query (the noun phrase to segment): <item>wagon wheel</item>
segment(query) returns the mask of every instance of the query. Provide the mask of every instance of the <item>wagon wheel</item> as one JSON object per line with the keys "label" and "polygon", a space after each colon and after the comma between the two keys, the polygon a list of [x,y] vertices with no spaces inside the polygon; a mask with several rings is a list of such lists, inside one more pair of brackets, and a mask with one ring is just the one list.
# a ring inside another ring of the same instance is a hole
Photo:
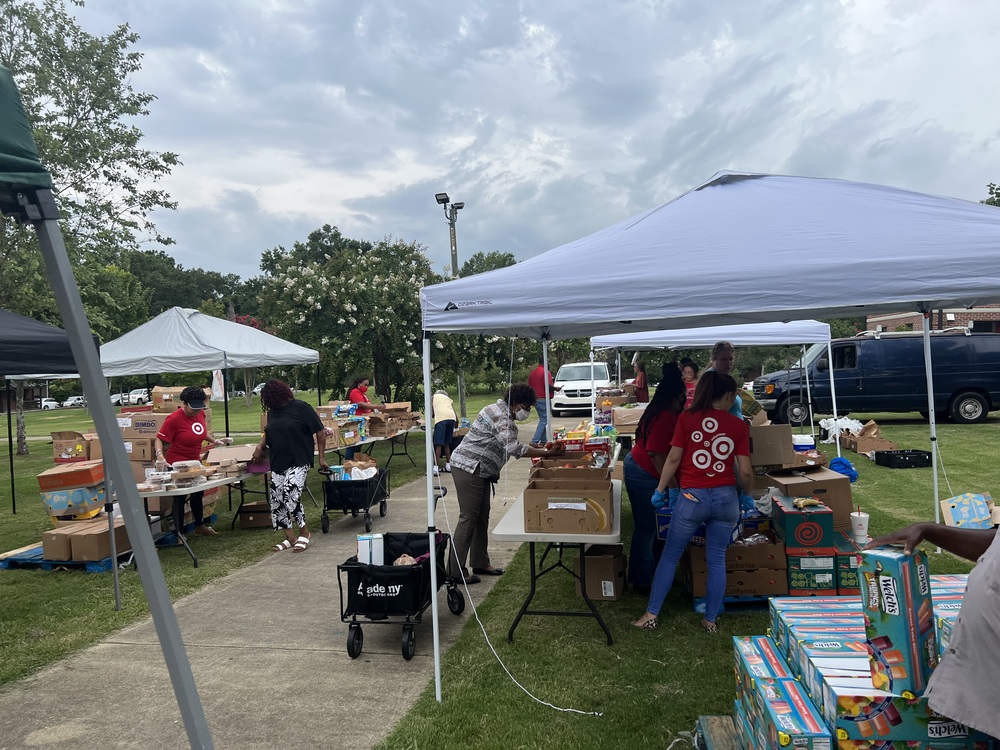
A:
{"label": "wagon wheel", "polygon": [[348,654],[350,658],[355,659],[360,655],[362,651],[364,638],[361,626],[352,624],[349,628],[347,643]]}
{"label": "wagon wheel", "polygon": [[408,661],[412,659],[415,653],[415,636],[412,625],[405,625],[403,629],[402,640],[402,654],[404,659]]}
{"label": "wagon wheel", "polygon": [[449,588],[447,591],[447,601],[449,609],[455,616],[462,614],[465,608],[465,598],[462,592],[456,588]]}
{"label": "wagon wheel", "polygon": [[379,504],[379,513],[381,517],[386,517],[388,510],[387,501],[386,499],[382,499]]}
{"label": "wagon wheel", "polygon": [[321,529],[324,534],[328,533],[330,525],[328,514],[324,513],[321,518]]}
{"label": "wagon wheel", "polygon": [[364,519],[365,519],[365,528],[366,532],[371,532],[373,525],[372,519],[369,513],[366,512]]}
{"label": "wagon wheel", "polygon": [[359,513],[359,509],[355,508],[351,508],[351,513],[352,517],[357,517]]}

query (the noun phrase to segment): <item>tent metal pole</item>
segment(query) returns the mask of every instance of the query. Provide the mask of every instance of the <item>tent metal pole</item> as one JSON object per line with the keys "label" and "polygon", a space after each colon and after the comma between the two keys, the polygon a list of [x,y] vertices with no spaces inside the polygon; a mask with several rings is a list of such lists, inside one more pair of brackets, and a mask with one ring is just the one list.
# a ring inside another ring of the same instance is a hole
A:
{"label": "tent metal pole", "polygon": [[[434,518],[435,508],[433,469],[434,453],[432,429],[425,429],[425,469],[427,500],[427,526],[429,546],[432,563],[436,558],[436,541],[437,531]],[[437,564],[431,564],[431,601],[433,632],[435,698],[438,703],[442,703],[440,651],[439,613],[437,601]],[[431,333],[424,331],[422,344],[424,403],[425,420],[432,413],[431,352],[430,339]]]}
{"label": "tent metal pole", "polygon": [[116,488],[127,531],[135,552],[139,575],[150,606],[150,613],[156,629],[191,748],[210,750],[214,745],[154,544],[149,524],[132,475],[110,400],[102,397],[104,377],[98,353],[57,221],[59,214],[51,189],[39,189],[17,195],[19,200],[33,223],[50,280],[86,395],[94,406],[92,415],[101,443],[106,446],[104,461],[112,483]]}
{"label": "tent metal pole", "polygon": [[[834,421],[838,420],[838,410],[836,396],[836,392],[833,363],[832,347],[830,339],[827,339],[828,368],[831,390],[831,395]],[[835,440],[836,448],[838,457],[842,457],[840,442],[838,433]]]}
{"label": "tent metal pole", "polygon": [[805,344],[802,343],[800,357],[800,372],[805,377],[807,398],[807,406],[809,414],[810,430],[810,436],[816,437],[813,410],[813,406],[811,398],[811,392],[809,374],[804,362],[806,349]]}
{"label": "tent metal pole", "polygon": [[593,365],[595,360],[593,347],[591,348],[589,354],[590,367],[591,395],[592,402],[591,405],[591,425],[596,421],[596,390]]}
{"label": "tent metal pole", "polygon": [[16,496],[14,470],[12,424],[11,407],[11,394],[10,381],[6,379],[6,394],[7,400],[6,404],[7,418],[8,452],[10,474],[10,478],[12,509],[12,514],[16,514]]}
{"label": "tent metal pole", "polygon": [[932,359],[930,339],[930,312],[925,310],[923,314],[923,347],[926,383],[928,398],[928,413],[930,432],[934,502],[935,522],[940,524],[939,483],[937,467],[938,452]]}
{"label": "tent metal pole", "polygon": [[317,406],[322,406],[323,404],[322,400],[321,371],[321,367],[320,362],[321,361],[317,360],[316,365],[316,374],[317,396]]}
{"label": "tent metal pole", "polygon": [[225,433],[226,437],[230,437],[230,423],[229,400],[228,396],[229,392],[229,373],[227,357],[224,352],[224,366],[222,371],[223,379],[224,408],[225,424]]}
{"label": "tent metal pole", "polygon": [[545,437],[546,443],[551,442],[553,426],[552,423],[552,412],[551,389],[548,382],[549,374],[548,353],[547,338],[542,338],[542,354],[544,374],[546,411],[546,424]]}

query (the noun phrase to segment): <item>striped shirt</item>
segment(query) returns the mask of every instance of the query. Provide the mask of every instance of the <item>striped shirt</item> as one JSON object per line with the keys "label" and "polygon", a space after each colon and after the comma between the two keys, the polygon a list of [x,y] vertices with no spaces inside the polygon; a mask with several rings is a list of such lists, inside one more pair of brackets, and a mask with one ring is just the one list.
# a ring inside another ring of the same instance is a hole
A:
{"label": "striped shirt", "polygon": [[499,478],[502,467],[510,457],[520,458],[528,452],[529,447],[519,442],[517,425],[510,413],[510,406],[502,399],[481,410],[473,422],[468,433],[457,448],[452,452],[451,465],[481,478]]}

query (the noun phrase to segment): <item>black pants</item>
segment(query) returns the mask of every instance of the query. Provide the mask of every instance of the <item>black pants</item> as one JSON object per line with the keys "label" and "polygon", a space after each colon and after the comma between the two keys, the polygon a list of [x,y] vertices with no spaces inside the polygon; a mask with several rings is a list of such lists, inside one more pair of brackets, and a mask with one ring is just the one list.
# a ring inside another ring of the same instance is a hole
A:
{"label": "black pants", "polygon": [[173,518],[175,531],[182,534],[184,514],[184,508],[185,504],[190,503],[193,518],[196,526],[204,524],[204,520],[203,516],[204,512],[203,497],[205,492],[199,491],[186,496],[179,496],[174,498],[173,507]]}

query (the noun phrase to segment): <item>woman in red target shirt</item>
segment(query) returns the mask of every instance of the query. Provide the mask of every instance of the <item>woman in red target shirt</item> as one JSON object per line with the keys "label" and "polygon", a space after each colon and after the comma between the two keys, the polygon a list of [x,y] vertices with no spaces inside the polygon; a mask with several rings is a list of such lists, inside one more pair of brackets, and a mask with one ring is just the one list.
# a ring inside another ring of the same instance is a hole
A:
{"label": "woman in red target shirt", "polygon": [[737,383],[731,376],[707,370],[698,382],[693,403],[679,418],[652,505],[662,505],[666,497],[666,487],[677,474],[681,492],[674,507],[665,547],[655,573],[647,612],[633,625],[645,628],[655,628],[661,606],[673,583],[675,569],[690,539],[703,523],[706,528],[706,556],[708,571],[706,606],[702,627],[709,633],[717,632],[716,620],[722,605],[726,585],[725,556],[740,510],[735,470],[738,466],[742,486],[752,487],[752,472],[749,456],[749,430],[745,422],[729,413],[736,399]]}
{"label": "woman in red target shirt", "polygon": [[[204,444],[223,445],[222,441],[218,441],[208,433],[204,413],[207,406],[204,389],[193,386],[184,389],[179,396],[184,405],[167,417],[157,434],[154,443],[157,468],[179,461],[188,460],[201,461]],[[185,497],[176,498],[174,504],[174,521],[178,536],[182,528],[184,503],[190,502],[196,535],[216,535],[216,531],[203,520],[203,491],[197,491]]]}

